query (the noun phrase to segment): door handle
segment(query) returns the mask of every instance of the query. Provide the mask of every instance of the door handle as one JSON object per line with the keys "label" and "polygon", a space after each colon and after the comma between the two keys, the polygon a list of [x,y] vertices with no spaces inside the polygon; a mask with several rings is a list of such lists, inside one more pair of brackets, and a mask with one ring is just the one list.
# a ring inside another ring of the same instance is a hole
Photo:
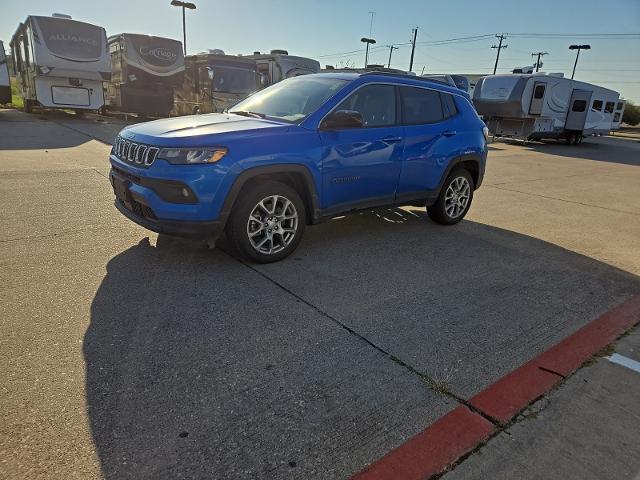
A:
{"label": "door handle", "polygon": [[447,137],[451,137],[456,135],[457,133],[456,131],[452,130],[447,130],[442,133],[443,136]]}
{"label": "door handle", "polygon": [[397,143],[401,141],[403,139],[400,137],[388,136],[384,138],[383,137],[382,142],[387,143]]}

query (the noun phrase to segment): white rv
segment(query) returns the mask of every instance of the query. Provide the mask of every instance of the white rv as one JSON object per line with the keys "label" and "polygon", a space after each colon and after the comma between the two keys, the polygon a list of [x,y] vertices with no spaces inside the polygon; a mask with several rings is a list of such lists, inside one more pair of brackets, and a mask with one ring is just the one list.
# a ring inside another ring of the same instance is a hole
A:
{"label": "white rv", "polygon": [[90,24],[73,20],[67,15],[55,14],[51,17],[39,16],[29,16],[18,28],[11,41],[14,62],[18,84],[24,99],[25,110],[30,112],[33,106],[73,109],[79,112],[100,109],[104,103],[102,82],[110,79],[111,65],[104,28]]}
{"label": "white rv", "polygon": [[621,99],[616,102],[616,104],[613,116],[612,130],[616,130],[620,129],[620,126],[622,122],[624,111],[626,104],[626,100]]}
{"label": "white rv", "polygon": [[320,65],[318,61],[308,58],[289,55],[286,50],[271,50],[270,54],[261,54],[257,52],[246,57],[256,60],[259,74],[265,79],[264,86],[271,85],[287,78],[320,72]]}
{"label": "white rv", "polygon": [[11,91],[9,74],[8,67],[3,44],[0,40],[0,104],[6,104],[11,102]]}
{"label": "white rv", "polygon": [[478,113],[482,116],[490,131],[496,137],[510,137],[528,140],[551,138],[561,138],[572,144],[578,144],[584,136],[594,134],[608,134],[612,127],[614,107],[619,97],[619,93],[602,87],[566,78],[561,74],[525,74],[490,75],[478,80],[474,92],[473,101]]}

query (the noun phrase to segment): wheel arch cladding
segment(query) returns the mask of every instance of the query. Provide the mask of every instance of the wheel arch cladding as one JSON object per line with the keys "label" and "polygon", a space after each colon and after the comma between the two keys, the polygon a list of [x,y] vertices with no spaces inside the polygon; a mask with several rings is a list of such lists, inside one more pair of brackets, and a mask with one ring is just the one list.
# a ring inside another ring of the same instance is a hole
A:
{"label": "wheel arch cladding", "polygon": [[280,164],[278,165],[270,165],[262,167],[254,167],[244,171],[237,177],[225,201],[221,214],[222,219],[225,223],[235,204],[242,191],[257,183],[261,183],[265,181],[278,181],[286,184],[295,189],[303,201],[305,205],[306,214],[305,223],[310,224],[315,223],[319,217],[318,198],[313,178],[307,167],[299,164]]}

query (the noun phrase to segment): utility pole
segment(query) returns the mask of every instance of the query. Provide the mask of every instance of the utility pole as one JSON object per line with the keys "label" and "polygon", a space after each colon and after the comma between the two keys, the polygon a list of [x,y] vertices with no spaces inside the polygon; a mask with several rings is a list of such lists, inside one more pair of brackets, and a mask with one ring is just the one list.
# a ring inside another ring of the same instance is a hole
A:
{"label": "utility pole", "polygon": [[392,54],[394,49],[398,49],[400,48],[393,45],[388,45],[386,46],[390,49],[388,63],[388,68],[390,68]]}
{"label": "utility pole", "polygon": [[508,45],[504,45],[502,44],[504,39],[506,39],[506,35],[502,34],[499,35],[495,35],[497,36],[495,37],[499,39],[499,44],[497,45],[498,46],[494,45],[490,48],[495,49],[497,49],[497,54],[493,73],[495,76],[497,69],[498,63],[501,50],[508,47]]}
{"label": "utility pole", "polygon": [[533,57],[537,56],[537,60],[534,66],[536,67],[536,70],[534,71],[538,72],[540,67],[542,67],[543,64],[541,62],[541,57],[548,54],[548,52],[536,52],[531,54],[532,58]]}
{"label": "utility pole", "polygon": [[418,27],[415,27],[412,32],[413,36],[412,41],[412,47],[410,61],[409,72],[411,72],[413,67],[414,57],[415,48],[417,36]]}

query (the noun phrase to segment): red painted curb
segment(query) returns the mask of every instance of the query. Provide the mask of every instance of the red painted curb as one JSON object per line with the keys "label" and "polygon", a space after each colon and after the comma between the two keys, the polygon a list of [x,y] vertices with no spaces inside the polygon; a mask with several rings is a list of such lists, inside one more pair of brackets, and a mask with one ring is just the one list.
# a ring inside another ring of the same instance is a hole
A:
{"label": "red painted curb", "polygon": [[355,475],[351,480],[422,480],[441,471],[461,456],[470,451],[482,441],[489,437],[494,430],[494,426],[482,417],[470,411],[467,407],[459,406],[396,449],[361,472]]}
{"label": "red painted curb", "polygon": [[[591,322],[540,355],[502,378],[472,398],[469,403],[485,414],[503,423],[507,423],[532,401],[546,393],[566,376],[572,373],[586,361],[634,325],[640,321],[640,293]],[[444,471],[446,467],[474,448],[494,432],[494,426],[484,418],[463,406],[459,406],[424,430],[353,477],[352,480],[423,480]]]}
{"label": "red painted curb", "polygon": [[568,376],[599,351],[610,343],[640,320],[640,295],[635,295],[625,302],[594,320],[537,357],[502,378],[472,398],[469,403],[489,416],[503,423],[507,423],[527,405],[545,393],[562,380],[562,376]]}

